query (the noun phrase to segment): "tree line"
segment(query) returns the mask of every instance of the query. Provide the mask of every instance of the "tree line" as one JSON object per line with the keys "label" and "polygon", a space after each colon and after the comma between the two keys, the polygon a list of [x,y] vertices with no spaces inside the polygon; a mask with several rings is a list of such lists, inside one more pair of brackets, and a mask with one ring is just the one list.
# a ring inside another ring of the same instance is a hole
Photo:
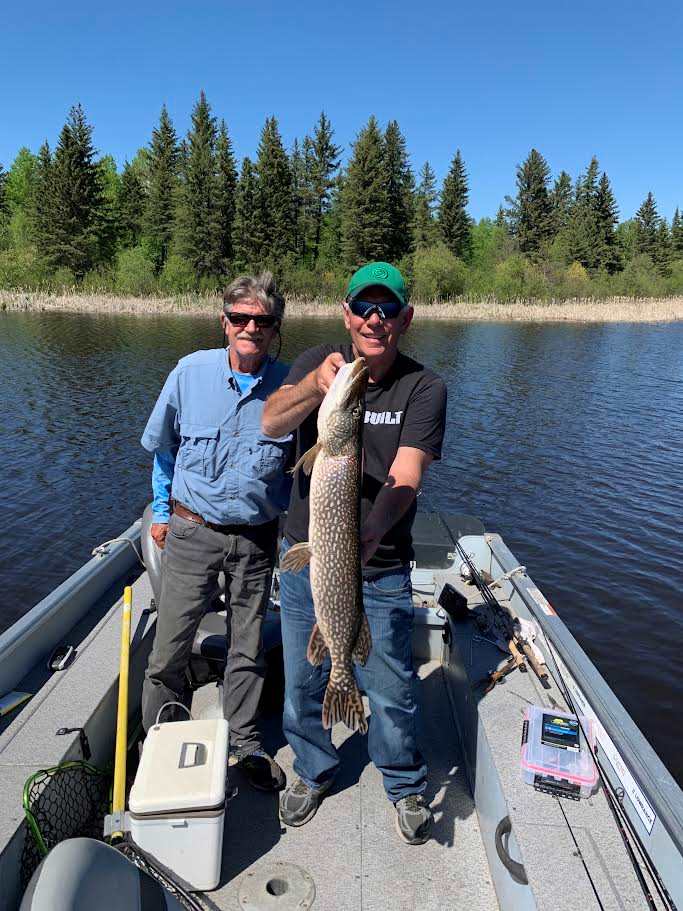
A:
{"label": "tree line", "polygon": [[366,260],[381,259],[396,263],[407,274],[415,296],[426,301],[459,295],[494,295],[504,298],[674,294],[683,292],[683,220],[677,208],[670,223],[659,212],[651,192],[632,218],[621,222],[610,180],[595,157],[575,180],[564,170],[553,180],[549,164],[535,148],[516,169],[516,195],[507,197],[495,217],[474,221],[467,212],[470,190],[465,162],[457,149],[441,188],[428,161],[414,174],[400,125],[393,119],[383,129],[373,115],[356,136],[345,166],[329,119],[323,111],[310,133],[286,149],[275,116],[265,119],[255,159],[245,157],[238,166],[226,122],[217,120],[203,91],[193,109],[188,133],[180,138],[165,106],[147,144],[119,171],[111,155],[97,156],[92,129],[80,104],[72,108],[53,150],[46,141],[36,153],[22,147],[7,171],[0,166],[0,287],[113,291],[136,294],[214,291],[239,272],[269,267],[277,273],[285,290],[306,295],[339,296],[349,271]]}

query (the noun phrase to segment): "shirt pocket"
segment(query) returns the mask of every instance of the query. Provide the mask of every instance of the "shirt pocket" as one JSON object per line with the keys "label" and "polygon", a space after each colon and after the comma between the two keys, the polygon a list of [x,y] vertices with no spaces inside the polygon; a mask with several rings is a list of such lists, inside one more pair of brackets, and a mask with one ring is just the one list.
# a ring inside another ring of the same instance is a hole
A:
{"label": "shirt pocket", "polygon": [[200,475],[209,479],[215,479],[216,474],[219,428],[216,426],[196,425],[181,422],[180,430],[181,440],[179,451],[179,456],[181,468],[188,472]]}
{"label": "shirt pocket", "polygon": [[292,439],[292,433],[279,438],[258,437],[255,453],[255,462],[258,475],[264,480],[270,480],[284,473],[288,463]]}

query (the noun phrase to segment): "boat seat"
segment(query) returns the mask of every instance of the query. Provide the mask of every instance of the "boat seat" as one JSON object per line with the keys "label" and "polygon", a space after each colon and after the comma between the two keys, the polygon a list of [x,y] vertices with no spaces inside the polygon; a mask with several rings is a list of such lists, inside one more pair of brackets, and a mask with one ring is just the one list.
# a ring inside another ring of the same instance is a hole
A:
{"label": "boat seat", "polygon": [[[224,665],[226,661],[229,647],[229,633],[226,610],[208,612],[202,619],[194,639],[192,653],[194,657],[203,658],[212,663]],[[264,620],[262,632],[265,652],[267,653],[281,645],[280,618],[279,612],[273,609],[269,609]]]}

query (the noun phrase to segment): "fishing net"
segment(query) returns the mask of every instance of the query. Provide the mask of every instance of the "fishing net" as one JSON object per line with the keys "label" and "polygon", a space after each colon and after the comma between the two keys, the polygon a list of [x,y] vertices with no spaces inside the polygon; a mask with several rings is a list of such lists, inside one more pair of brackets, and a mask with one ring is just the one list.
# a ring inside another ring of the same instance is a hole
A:
{"label": "fishing net", "polygon": [[[49,769],[36,772],[24,784],[23,805],[27,823],[27,831],[21,856],[21,882],[23,891],[41,861],[54,846],[67,839],[84,836],[105,842],[103,834],[105,816],[110,812],[112,776],[111,772],[101,770],[83,761],[67,761]],[[130,840],[130,838],[113,845],[143,872],[153,877],[182,905],[192,911],[203,911],[216,907],[206,896],[189,893],[164,866]]]}
{"label": "fishing net", "polygon": [[24,889],[42,859],[54,846],[66,839],[77,837],[88,837],[103,841],[103,820],[109,810],[111,779],[111,774],[82,761],[66,761],[50,769],[38,771],[29,778],[24,786],[23,803],[28,829],[24,843],[21,861],[21,878]]}

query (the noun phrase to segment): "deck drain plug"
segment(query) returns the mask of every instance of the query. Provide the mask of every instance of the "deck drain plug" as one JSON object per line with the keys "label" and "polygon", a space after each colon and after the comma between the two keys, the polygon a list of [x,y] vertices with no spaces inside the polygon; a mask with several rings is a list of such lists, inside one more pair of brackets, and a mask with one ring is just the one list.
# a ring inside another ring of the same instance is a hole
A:
{"label": "deck drain plug", "polygon": [[246,911],[300,911],[308,911],[315,901],[315,885],[312,877],[306,870],[294,864],[282,862],[270,862],[262,864],[245,874],[240,884],[239,897],[240,907]]}

